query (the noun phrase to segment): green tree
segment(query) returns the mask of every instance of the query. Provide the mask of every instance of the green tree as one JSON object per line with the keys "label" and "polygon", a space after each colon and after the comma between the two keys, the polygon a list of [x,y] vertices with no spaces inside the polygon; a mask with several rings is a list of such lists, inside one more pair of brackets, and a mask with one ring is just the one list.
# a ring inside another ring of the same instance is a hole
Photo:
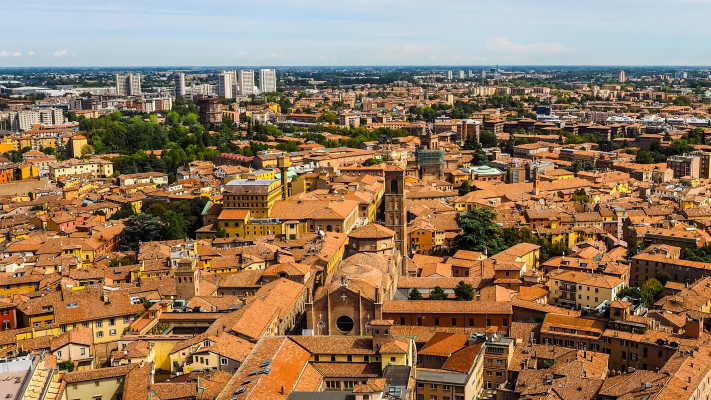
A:
{"label": "green tree", "polygon": [[56,149],[52,147],[46,147],[41,149],[40,150],[40,151],[47,155],[51,155],[52,156],[56,155]]}
{"label": "green tree", "polygon": [[89,144],[85,145],[81,148],[81,157],[84,158],[92,154],[94,154],[95,150],[93,146]]}
{"label": "green tree", "polygon": [[626,287],[619,291],[617,297],[620,299],[629,298],[638,301],[642,301],[644,296],[643,295],[640,289],[636,287]]}
{"label": "green tree", "polygon": [[491,147],[495,147],[499,144],[498,143],[496,136],[493,132],[488,130],[485,130],[480,132],[480,142],[482,147],[487,148]]}
{"label": "green tree", "polygon": [[571,165],[573,172],[577,174],[578,172],[583,171],[590,171],[595,169],[595,165],[590,161],[589,160],[585,160],[575,159]]}
{"label": "green tree", "polygon": [[417,288],[413,288],[409,293],[408,297],[410,301],[411,300],[422,300],[423,298],[422,294],[420,292]]}
{"label": "green tree", "polygon": [[477,152],[476,150],[470,163],[474,166],[479,166],[488,164],[489,162],[488,156],[486,154],[483,150],[478,150]]}
{"label": "green tree", "polygon": [[63,370],[68,372],[72,372],[73,371],[75,366],[74,362],[67,360],[66,361],[62,361],[56,364],[59,370]]}
{"label": "green tree", "polygon": [[657,280],[664,286],[671,278],[670,274],[666,271],[660,271],[656,273],[655,278]]}
{"label": "green tree", "polygon": [[691,106],[691,100],[688,96],[682,95],[676,98],[673,102],[674,105],[679,106]]}
{"label": "green tree", "polygon": [[548,259],[552,257],[557,257],[571,254],[573,250],[569,249],[563,240],[554,243],[544,242],[543,243],[540,250],[541,259]]}
{"label": "green tree", "polygon": [[134,208],[130,202],[126,202],[121,205],[121,207],[111,216],[110,220],[116,220],[128,218],[136,214]]}
{"label": "green tree", "polygon": [[363,166],[371,166],[381,164],[385,162],[384,160],[376,158],[369,158],[363,162]]}
{"label": "green tree", "polygon": [[655,161],[651,154],[649,150],[642,149],[638,151],[636,155],[635,162],[639,164],[653,164]]}
{"label": "green tree", "polygon": [[464,150],[481,150],[482,146],[481,145],[476,139],[476,138],[472,136],[468,136],[465,140],[462,146],[463,151]]}
{"label": "green tree", "polygon": [[525,227],[519,228],[512,227],[510,228],[503,228],[501,235],[504,241],[505,247],[510,247],[520,243],[527,243],[538,244],[538,238],[534,235],[530,229]]}
{"label": "green tree", "polygon": [[469,183],[468,180],[463,180],[458,190],[459,195],[462,196],[472,191],[472,187]]}
{"label": "green tree", "polygon": [[437,117],[438,116],[438,112],[432,108],[427,106],[421,109],[422,118],[427,122],[433,123]]}
{"label": "green tree", "polygon": [[138,251],[140,243],[143,242],[161,240],[162,225],[160,221],[157,217],[143,213],[139,213],[128,218],[124,223],[125,226],[122,232],[122,237],[127,247],[133,251]]}
{"label": "green tree", "polygon": [[468,284],[463,281],[460,281],[454,289],[455,296],[456,300],[461,301],[472,301],[474,297],[474,289],[472,285]]}
{"label": "green tree", "polygon": [[641,291],[646,301],[648,306],[652,307],[651,306],[664,295],[664,287],[661,282],[654,278],[651,278],[642,286]]}
{"label": "green tree", "polygon": [[709,263],[711,262],[711,245],[706,245],[702,247],[691,246],[687,246],[682,253],[681,255],[681,259],[688,260]]}
{"label": "green tree", "polygon": [[447,299],[447,295],[444,291],[440,286],[435,286],[435,288],[431,291],[430,295],[430,299],[433,300],[445,300]]}
{"label": "green tree", "polygon": [[109,267],[113,268],[116,267],[135,264],[135,261],[132,256],[125,256],[119,258],[111,259],[109,262]]}
{"label": "green tree", "polygon": [[573,201],[577,202],[588,203],[589,201],[589,196],[586,192],[584,188],[580,188],[574,192],[574,194],[571,199]]}
{"label": "green tree", "polygon": [[463,232],[455,238],[455,243],[458,248],[462,249],[482,252],[486,251],[489,255],[493,255],[507,248],[506,244],[501,235],[501,227],[494,222],[496,214],[487,208],[479,208],[470,211],[460,217],[458,223]]}
{"label": "green tree", "polygon": [[168,210],[162,219],[163,223],[163,230],[162,237],[168,240],[183,239],[187,237],[187,224],[184,217],[179,213],[172,210]]}
{"label": "green tree", "polygon": [[227,238],[229,235],[225,229],[221,226],[218,225],[217,229],[216,234],[215,236],[218,238]]}
{"label": "green tree", "polygon": [[335,114],[331,112],[325,112],[316,119],[316,122],[330,123],[334,123],[338,121],[338,116]]}

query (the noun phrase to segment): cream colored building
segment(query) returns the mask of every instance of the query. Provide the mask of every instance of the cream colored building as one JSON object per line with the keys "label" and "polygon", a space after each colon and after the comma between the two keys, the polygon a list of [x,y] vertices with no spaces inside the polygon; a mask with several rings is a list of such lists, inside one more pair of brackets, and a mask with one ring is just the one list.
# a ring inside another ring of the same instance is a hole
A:
{"label": "cream colored building", "polygon": [[101,159],[94,159],[82,160],[73,159],[55,163],[49,165],[49,174],[51,179],[57,179],[66,176],[79,175],[97,177],[109,177],[114,173],[113,165],[110,161]]}
{"label": "cream colored building", "polygon": [[611,301],[615,300],[619,291],[625,287],[625,282],[620,278],[612,276],[604,275],[594,272],[570,271],[560,270],[549,273],[548,285],[550,293],[549,300],[550,304],[578,309],[589,307],[593,308],[597,306],[602,302],[606,300]]}
{"label": "cream colored building", "polygon": [[117,400],[122,398],[123,392],[123,388],[126,374],[137,365],[127,365],[123,366],[96,369],[67,373],[63,378],[66,384],[63,396],[63,400]]}

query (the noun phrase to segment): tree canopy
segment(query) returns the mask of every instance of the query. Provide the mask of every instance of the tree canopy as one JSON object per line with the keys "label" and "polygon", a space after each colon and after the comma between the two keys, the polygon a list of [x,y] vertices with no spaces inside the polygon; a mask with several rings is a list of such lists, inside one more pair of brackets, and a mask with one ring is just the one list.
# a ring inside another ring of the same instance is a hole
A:
{"label": "tree canopy", "polygon": [[458,223],[463,232],[455,238],[455,246],[460,249],[484,252],[490,255],[496,254],[516,244],[524,242],[536,243],[537,239],[528,228],[510,228],[502,229],[499,225],[495,223],[496,214],[488,208],[477,208],[466,213],[460,216]]}
{"label": "tree canopy", "polygon": [[409,300],[422,300],[423,298],[422,294],[420,292],[417,288],[413,288],[409,293],[409,297],[408,295]]}
{"label": "tree canopy", "polygon": [[456,300],[461,301],[469,301],[473,300],[475,292],[473,286],[464,282],[465,281],[460,281],[454,289],[455,296]]}
{"label": "tree canopy", "polygon": [[440,286],[437,286],[431,291],[430,295],[430,299],[433,300],[445,300],[447,299],[447,295],[444,291]]}

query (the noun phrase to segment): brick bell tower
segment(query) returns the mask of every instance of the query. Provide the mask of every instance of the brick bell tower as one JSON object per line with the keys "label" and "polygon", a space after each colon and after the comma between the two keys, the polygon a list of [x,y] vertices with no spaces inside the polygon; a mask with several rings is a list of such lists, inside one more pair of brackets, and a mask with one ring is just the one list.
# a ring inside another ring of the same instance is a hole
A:
{"label": "brick bell tower", "polygon": [[395,246],[402,258],[404,266],[407,254],[406,220],[405,195],[405,170],[397,166],[389,166],[384,170],[385,185],[384,198],[383,196],[384,208],[385,226],[395,232]]}

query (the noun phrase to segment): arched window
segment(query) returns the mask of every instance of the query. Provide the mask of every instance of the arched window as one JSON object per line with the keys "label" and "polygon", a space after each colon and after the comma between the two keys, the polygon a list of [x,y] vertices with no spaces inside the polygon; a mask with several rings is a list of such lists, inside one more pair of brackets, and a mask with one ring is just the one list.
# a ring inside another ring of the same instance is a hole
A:
{"label": "arched window", "polygon": [[326,226],[326,231],[328,232],[332,232],[332,227],[330,224]]}
{"label": "arched window", "polygon": [[399,187],[398,182],[397,180],[393,179],[391,182],[390,187],[391,185],[391,194],[398,194]]}

